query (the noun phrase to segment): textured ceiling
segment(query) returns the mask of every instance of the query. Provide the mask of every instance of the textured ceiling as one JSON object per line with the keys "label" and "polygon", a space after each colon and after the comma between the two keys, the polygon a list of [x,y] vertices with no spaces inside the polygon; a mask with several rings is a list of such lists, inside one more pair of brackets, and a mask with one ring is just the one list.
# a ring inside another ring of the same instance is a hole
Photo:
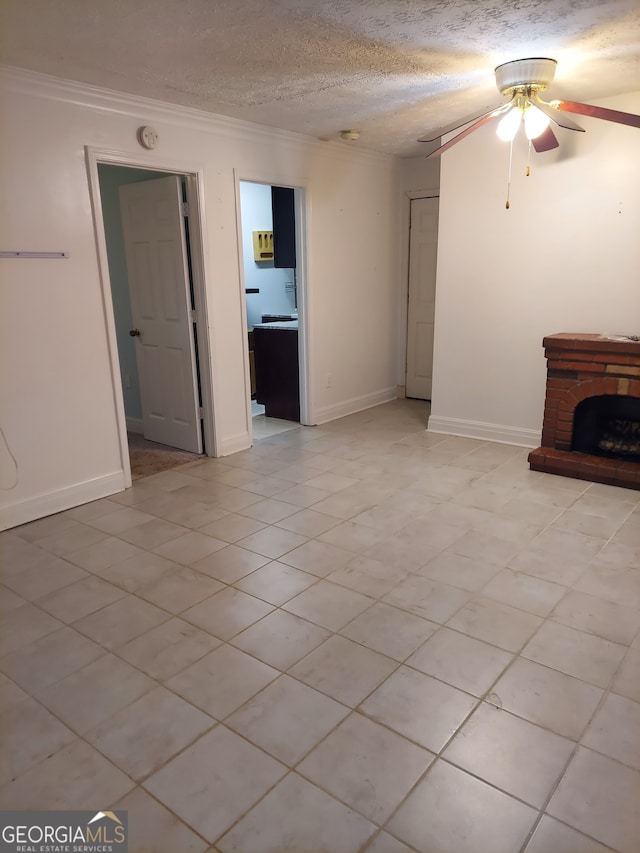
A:
{"label": "textured ceiling", "polygon": [[10,65],[328,139],[337,139],[340,129],[359,128],[362,137],[353,145],[408,157],[425,151],[416,138],[501,103],[492,72],[497,63],[530,56],[549,56],[559,61],[555,82],[546,96],[586,101],[640,89],[640,0],[315,0],[0,0],[0,61]]}

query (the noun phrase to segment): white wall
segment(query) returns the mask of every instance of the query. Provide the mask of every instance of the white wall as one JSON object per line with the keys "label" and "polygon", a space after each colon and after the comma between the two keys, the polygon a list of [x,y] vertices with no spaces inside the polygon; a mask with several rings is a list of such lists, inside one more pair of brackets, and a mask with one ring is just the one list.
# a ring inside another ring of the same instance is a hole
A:
{"label": "white wall", "polygon": [[296,311],[294,290],[286,288],[287,282],[295,282],[295,271],[291,269],[275,268],[273,260],[267,261],[258,261],[254,260],[253,239],[253,231],[271,231],[273,223],[271,195],[271,185],[241,181],[240,190],[244,274],[245,289],[258,289],[258,293],[246,293],[247,322],[249,327],[261,322],[262,314],[288,314]]}
{"label": "white wall", "polygon": [[[439,191],[440,179],[440,158],[427,159],[426,154],[424,156],[402,159],[400,170],[400,187],[403,193],[423,193],[429,196]],[[434,146],[430,146],[424,149],[428,152]]]}
{"label": "white wall", "polygon": [[[497,140],[493,127],[485,127],[442,155],[435,334],[434,383],[430,429],[534,445],[539,443],[544,403],[546,367],[541,341],[545,335],[562,332],[640,333],[640,130],[589,118],[575,117],[586,130],[585,134],[559,130],[560,149],[532,157],[532,175],[525,178],[526,144],[515,150],[510,209],[505,209],[508,145]],[[604,106],[640,114],[639,94],[598,101]]]}
{"label": "white wall", "polygon": [[[393,397],[396,385],[398,254],[397,160],[222,118],[9,70],[3,74],[1,186],[5,203],[0,224],[5,249],[70,251],[69,260],[1,260],[0,343],[2,349],[0,425],[19,470],[15,486],[11,471],[0,477],[2,526],[10,526],[122,489],[124,481],[106,321],[111,307],[103,305],[84,146],[126,155],[139,167],[201,172],[205,223],[205,270],[217,447],[221,455],[249,445],[246,379],[248,372],[238,246],[237,183],[240,179],[307,187],[309,365],[310,415],[319,422]],[[136,128],[151,123],[159,131],[159,146],[146,153],[136,143]],[[0,447],[0,458],[11,466],[10,456]],[[330,388],[325,387],[328,372],[334,377]]]}

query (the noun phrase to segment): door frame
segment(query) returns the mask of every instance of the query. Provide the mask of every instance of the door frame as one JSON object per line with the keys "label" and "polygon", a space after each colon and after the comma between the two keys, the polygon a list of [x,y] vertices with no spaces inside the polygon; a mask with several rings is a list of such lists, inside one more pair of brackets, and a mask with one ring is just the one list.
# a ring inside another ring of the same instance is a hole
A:
{"label": "door frame", "polygon": [[253,445],[252,417],[251,413],[250,372],[247,342],[248,336],[248,328],[246,304],[244,260],[242,230],[240,183],[243,182],[292,188],[294,192],[294,205],[296,236],[296,276],[298,319],[298,342],[300,409],[300,424],[308,426],[315,424],[314,414],[311,410],[311,376],[309,350],[309,332],[308,309],[309,301],[307,267],[307,230],[309,195],[307,179],[299,178],[292,182],[290,177],[278,177],[241,173],[234,168],[239,278],[243,342],[243,354],[245,373],[245,389],[247,429]]}
{"label": "door frame", "polygon": [[122,468],[126,487],[130,487],[132,483],[123,393],[112,296],[98,168],[99,163],[155,171],[161,174],[176,174],[185,178],[186,183],[190,225],[189,232],[194,292],[196,303],[197,354],[201,388],[205,455],[218,456],[215,425],[215,407],[211,365],[206,286],[206,268],[203,236],[206,232],[204,208],[204,169],[201,164],[152,160],[143,156],[134,156],[129,153],[84,146],[95,235],[101,292],[106,331],[110,370]]}

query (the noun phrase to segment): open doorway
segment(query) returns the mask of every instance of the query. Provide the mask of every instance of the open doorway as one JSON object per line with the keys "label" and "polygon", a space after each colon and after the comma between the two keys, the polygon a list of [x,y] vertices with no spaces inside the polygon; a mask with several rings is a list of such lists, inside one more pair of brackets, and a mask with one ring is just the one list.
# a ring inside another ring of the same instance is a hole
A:
{"label": "open doorway", "polygon": [[189,180],[187,175],[98,162],[97,167],[124,410],[127,434],[127,445],[132,480],[194,460],[207,451],[204,427],[197,319],[197,294],[189,218]]}
{"label": "open doorway", "polygon": [[255,440],[295,428],[301,421],[301,399],[304,394],[303,372],[300,368],[303,346],[298,246],[300,242],[296,227],[298,198],[295,189],[250,181],[239,181],[240,213],[247,326],[247,345],[249,353],[252,434]]}

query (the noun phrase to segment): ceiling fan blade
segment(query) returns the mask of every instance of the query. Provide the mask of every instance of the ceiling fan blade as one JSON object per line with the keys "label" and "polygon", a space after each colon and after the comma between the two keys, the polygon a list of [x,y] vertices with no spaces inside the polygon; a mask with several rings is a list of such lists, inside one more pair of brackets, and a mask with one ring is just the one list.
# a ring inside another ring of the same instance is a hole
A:
{"label": "ceiling fan blade", "polygon": [[579,114],[619,123],[638,128],[640,128],[640,116],[616,110],[596,106],[582,103],[562,100],[555,100],[550,104],[555,109]]}
{"label": "ceiling fan blade", "polygon": [[560,114],[560,110],[552,105],[537,98],[536,98],[529,101],[551,119],[554,123],[566,129],[577,131],[584,132],[584,128],[581,127],[571,119]]}
{"label": "ceiling fan blade", "polygon": [[477,116],[470,117],[453,125],[448,126],[439,130],[428,137],[423,135],[416,141],[428,143],[436,141],[446,134],[456,131],[470,123],[475,122],[486,117],[497,115],[505,111],[510,104],[505,104]]}
{"label": "ceiling fan blade", "polygon": [[550,126],[545,131],[537,137],[532,140],[532,144],[536,152],[541,153],[559,147],[559,143]]}
{"label": "ceiling fan blade", "polygon": [[482,116],[451,139],[428,154],[427,158],[438,156],[443,153],[455,144],[465,138],[473,132],[494,119],[494,118],[503,113],[512,105],[507,104]]}

